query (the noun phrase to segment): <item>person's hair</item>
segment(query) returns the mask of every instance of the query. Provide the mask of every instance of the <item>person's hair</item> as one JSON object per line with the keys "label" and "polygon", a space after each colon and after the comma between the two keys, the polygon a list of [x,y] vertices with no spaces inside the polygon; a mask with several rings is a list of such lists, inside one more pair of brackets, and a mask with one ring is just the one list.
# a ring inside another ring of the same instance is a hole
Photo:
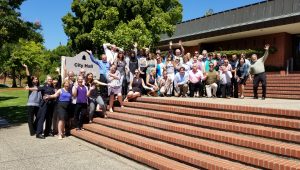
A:
{"label": "person's hair", "polygon": [[39,84],[39,80],[38,77],[34,76],[32,76],[30,77],[31,81],[31,82],[35,79],[37,79],[37,83],[36,86],[37,86],[41,85]]}
{"label": "person's hair", "polygon": [[63,85],[64,88],[65,83],[69,83],[70,84],[69,80],[65,79],[63,82],[62,86]]}
{"label": "person's hair", "polygon": [[179,71],[183,70],[184,71],[185,71],[185,67],[180,67]]}
{"label": "person's hair", "polygon": [[[151,74],[153,71],[156,71],[155,68],[151,68],[150,71]],[[154,74],[153,76],[155,76]]]}
{"label": "person's hair", "polygon": [[240,62],[242,60],[244,60],[244,65],[246,61],[246,58],[244,57],[240,57],[238,61],[237,69],[238,68],[240,68],[241,67]]}
{"label": "person's hair", "polygon": [[189,57],[187,53],[186,55],[183,56],[183,60],[184,62],[188,62],[189,61]]}
{"label": "person's hair", "polygon": [[151,60],[155,59],[154,56],[156,55],[153,53],[149,53],[147,56],[147,60]]}
{"label": "person's hair", "polygon": [[[124,59],[125,57],[123,52],[119,52],[117,56],[118,59],[122,61],[124,61]],[[120,56],[121,53],[121,58]]]}
{"label": "person's hair", "polygon": [[[84,82],[89,83],[88,78],[89,75],[94,75],[90,72],[86,75],[85,80],[86,81]],[[92,83],[94,80],[92,76],[92,79],[90,83]]]}
{"label": "person's hair", "polygon": [[136,54],[135,51],[131,50],[129,53],[130,58],[132,55],[133,54],[136,58]]}

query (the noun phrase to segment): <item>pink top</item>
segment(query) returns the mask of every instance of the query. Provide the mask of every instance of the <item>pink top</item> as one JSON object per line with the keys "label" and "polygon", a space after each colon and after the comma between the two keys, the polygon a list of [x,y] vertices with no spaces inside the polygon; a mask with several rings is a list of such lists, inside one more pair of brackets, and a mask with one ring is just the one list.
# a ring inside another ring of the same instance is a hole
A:
{"label": "pink top", "polygon": [[196,71],[198,72],[194,72],[193,70],[190,70],[189,73],[189,81],[192,83],[197,83],[203,79],[203,75],[202,71],[198,70]]}
{"label": "pink top", "polygon": [[194,60],[191,65],[194,66],[192,65],[196,63],[197,65],[198,70],[202,70],[202,63],[199,61],[194,62]]}

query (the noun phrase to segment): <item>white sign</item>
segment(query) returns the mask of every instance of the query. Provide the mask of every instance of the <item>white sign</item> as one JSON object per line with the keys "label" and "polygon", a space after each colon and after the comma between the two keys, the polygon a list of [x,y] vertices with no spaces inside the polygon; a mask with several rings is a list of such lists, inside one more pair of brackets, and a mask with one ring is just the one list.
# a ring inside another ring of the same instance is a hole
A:
{"label": "white sign", "polygon": [[62,70],[62,75],[64,75],[65,66],[67,72],[69,71],[73,71],[76,76],[79,74],[80,70],[80,69],[84,69],[86,71],[86,75],[88,73],[92,73],[94,77],[94,79],[99,79],[100,77],[100,75],[99,66],[93,62],[92,61],[90,58],[90,55],[86,52],[84,51],[80,53],[73,57],[68,57],[62,56],[61,59],[62,66],[61,64]]}

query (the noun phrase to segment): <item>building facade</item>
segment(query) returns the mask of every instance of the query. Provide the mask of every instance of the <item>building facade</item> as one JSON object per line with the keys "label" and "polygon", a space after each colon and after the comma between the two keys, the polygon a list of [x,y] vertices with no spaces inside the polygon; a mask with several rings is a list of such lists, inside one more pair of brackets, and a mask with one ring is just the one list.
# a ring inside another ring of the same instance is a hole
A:
{"label": "building facade", "polygon": [[211,15],[182,22],[176,25],[175,33],[170,37],[166,35],[161,35],[160,48],[167,48],[169,41],[177,42],[182,39],[186,52],[193,52],[196,50],[200,51],[204,49],[210,51],[221,50],[233,50],[256,49],[263,48],[265,44],[269,44],[275,48],[277,52],[271,53],[265,65],[285,69],[288,67],[289,70],[300,71],[300,0],[269,0],[217,13]]}

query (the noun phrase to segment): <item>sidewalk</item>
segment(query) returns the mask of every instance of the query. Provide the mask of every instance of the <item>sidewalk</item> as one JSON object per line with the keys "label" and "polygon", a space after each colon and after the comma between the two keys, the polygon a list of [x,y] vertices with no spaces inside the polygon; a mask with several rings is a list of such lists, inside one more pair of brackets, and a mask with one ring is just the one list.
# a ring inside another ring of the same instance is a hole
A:
{"label": "sidewalk", "polygon": [[93,170],[91,169],[104,170],[149,170],[150,168],[118,155],[104,149],[88,143],[71,136],[58,141],[57,137],[49,137],[44,140],[36,139],[35,136],[29,136],[28,128],[27,124],[22,124],[5,128],[0,128],[0,169],[10,170],[11,169],[23,170],[31,169],[29,170],[40,169],[50,170],[59,169],[66,169],[79,170],[86,169]]}

